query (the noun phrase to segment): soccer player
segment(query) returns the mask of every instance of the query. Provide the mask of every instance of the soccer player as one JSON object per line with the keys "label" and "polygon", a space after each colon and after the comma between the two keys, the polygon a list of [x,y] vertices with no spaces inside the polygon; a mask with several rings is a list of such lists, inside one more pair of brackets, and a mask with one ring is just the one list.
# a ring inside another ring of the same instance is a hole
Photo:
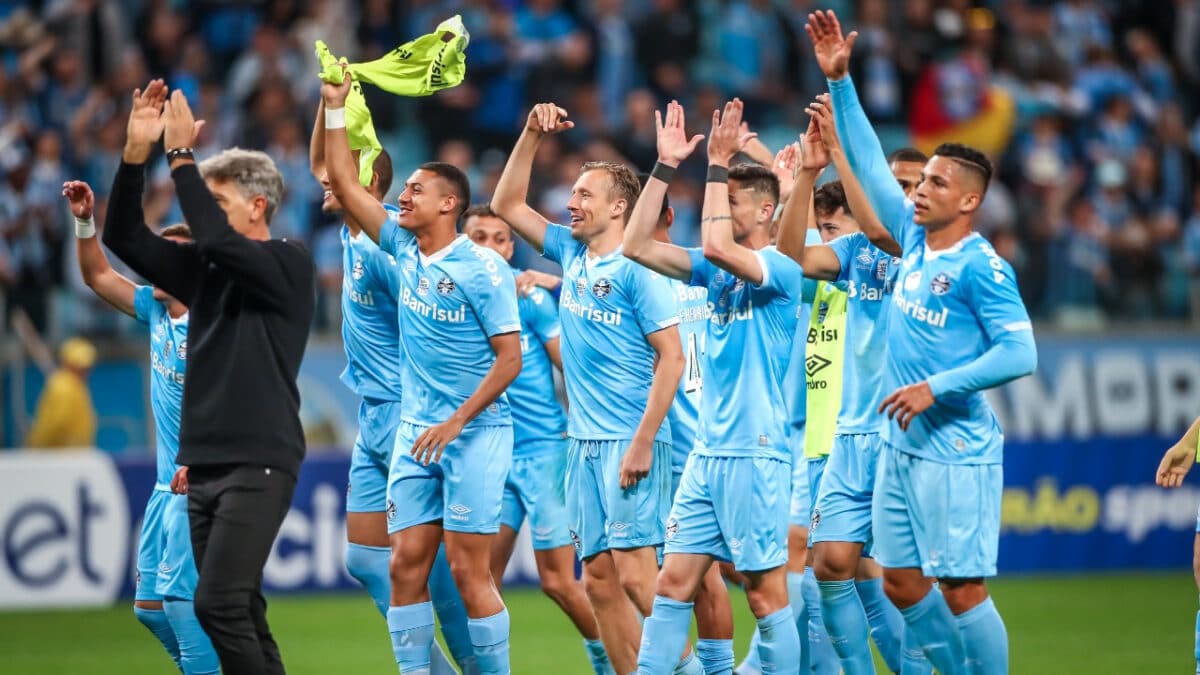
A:
{"label": "soccer player", "polygon": [[[1182,481],[1200,455],[1200,416],[1191,425],[1177,444],[1168,449],[1161,461],[1156,474],[1156,481],[1159,486],[1166,488],[1176,488],[1182,485]],[[1200,512],[1197,516],[1196,536],[1194,540],[1194,551],[1193,566],[1196,583],[1200,588]],[[1197,673],[1200,673],[1200,611],[1197,612],[1194,651],[1197,666]]]}
{"label": "soccer player", "polygon": [[[491,565],[493,580],[499,588],[523,521],[528,516],[538,574],[543,592],[559,605],[583,636],[595,675],[607,675],[611,670],[588,599],[575,576],[575,563],[567,512],[564,480],[567,449],[566,436],[566,416],[556,398],[552,367],[562,368],[558,304],[548,291],[533,285],[518,299],[521,324],[522,370],[507,391],[513,422],[513,461],[505,486],[500,531],[492,548]],[[465,211],[463,231],[475,244],[492,249],[507,261],[512,261],[513,243],[511,228],[486,205],[476,205]]]}
{"label": "soccer player", "polygon": [[[342,332],[347,364],[340,379],[363,399],[359,411],[359,430],[352,453],[346,507],[347,539],[346,566],[351,575],[361,583],[385,618],[392,594],[389,573],[390,550],[386,513],[388,471],[401,416],[403,358],[401,354],[398,317],[399,275],[394,259],[365,237],[358,222],[344,210],[331,189],[325,165],[325,139],[324,100],[319,103],[310,145],[310,171],[324,188],[323,213],[342,213],[344,222],[340,233],[343,249]],[[467,628],[467,617],[442,550],[431,573],[431,596],[448,646],[462,670],[469,673],[477,670]],[[390,155],[382,149],[373,164],[372,180],[365,190],[381,204],[394,178]],[[431,673],[449,675],[455,672],[435,641],[431,654]],[[384,205],[393,214],[399,207]]]}
{"label": "soccer player", "polygon": [[400,273],[401,352],[405,360],[401,419],[389,473],[386,515],[391,543],[391,605],[386,615],[394,652],[401,673],[428,673],[434,633],[434,616],[427,584],[442,536],[451,568],[469,617],[468,627],[480,673],[509,673],[509,616],[490,574],[490,549],[499,527],[504,482],[512,460],[512,423],[505,391],[521,370],[521,355],[517,298],[512,274],[500,256],[457,235],[456,223],[469,202],[469,185],[462,171],[446,163],[423,163],[407,180],[394,217],[360,184],[345,130],[345,100],[351,85],[348,71],[340,85],[325,83],[326,166],[332,192],[368,236],[395,259]]}
{"label": "soccer player", "polygon": [[758,165],[728,166],[740,145],[741,100],[735,99],[714,113],[708,143],[709,168],[701,221],[703,247],[687,249],[655,240],[652,235],[663,195],[679,163],[688,157],[704,136],[686,137],[683,107],[672,101],[664,119],[657,113],[659,160],[633,213],[623,253],[660,274],[706,288],[712,312],[706,331],[702,364],[705,382],[696,445],[688,459],[668,522],[663,567],[658,577],[653,611],[646,621],[638,663],[639,674],[670,674],[675,653],[686,644],[689,618],[699,585],[715,559],[730,561],[746,579],[747,598],[761,634],[759,650],[765,672],[798,673],[801,651],[786,588],[787,537],[792,465],[782,384],[803,283],[801,268],[769,246],[769,230],[779,195],[778,178],[768,169]]}
{"label": "soccer player", "polygon": [[[814,44],[817,60],[829,82],[835,121],[850,167],[868,196],[873,211],[905,252],[892,299],[888,328],[885,391],[891,391],[878,410],[886,413],[872,511],[876,559],[883,566],[887,593],[903,615],[912,644],[919,644],[939,673],[1005,673],[1008,667],[1007,638],[1003,622],[987,592],[984,578],[996,575],[1002,483],[1003,434],[982,392],[1034,371],[1037,347],[1012,269],[973,228],[973,217],[985,195],[992,171],[990,161],[977,150],[956,144],[940,145],[925,167],[912,199],[908,200],[888,169],[880,144],[862,110],[847,70],[855,33],[845,40],[833,12],[812,13],[806,28]],[[929,577],[939,578],[940,593],[934,590]]]}
{"label": "soccer player", "polygon": [[[266,603],[261,592],[262,571],[288,509],[305,449],[296,379],[309,335],[315,303],[313,256],[299,241],[270,239],[269,224],[283,194],[282,178],[271,159],[261,152],[229,149],[196,166],[192,148],[203,122],[195,120],[183,92],[175,91],[168,102],[166,84],[159,80],[134,93],[122,162],[115,175],[103,242],[142,276],[189,307],[190,352],[181,413],[178,463],[188,467],[188,518],[199,577],[194,598],[196,616],[214,644],[225,675],[281,673],[285,670],[266,618]],[[171,242],[153,235],[145,225],[142,210],[145,162],[161,136],[182,211],[194,237],[194,243]]]}
{"label": "soccer player", "polygon": [[668,281],[620,255],[625,226],[640,190],[636,175],[624,165],[600,162],[584,164],[567,206],[571,214],[570,227],[550,223],[525,202],[533,159],[544,136],[573,128],[564,109],[546,103],[535,106],[501,176],[491,204],[496,213],[543,255],[562,266],[564,273],[560,302],[563,364],[569,402],[566,489],[573,541],[583,564],[584,584],[615,672],[627,674],[635,670],[641,631],[638,614],[649,615],[653,604],[658,546],[663,543],[670,500],[671,435],[666,420],[684,366],[674,297]]}
{"label": "soccer player", "polygon": [[[156,287],[138,286],[111,268],[95,235],[93,190],[83,181],[66,182],[62,188],[75,218],[77,258],[83,280],[102,299],[150,328],[151,348],[151,402],[156,432],[156,482],[145,511],[137,557],[134,615],[158,638],[185,675],[217,673],[220,667],[216,652],[195,616],[193,601],[197,578],[187,517],[187,496],[172,493],[171,483],[179,468],[176,462],[187,350],[188,310],[183,304]],[[172,225],[159,233],[163,238],[182,243],[192,241],[187,225]]]}

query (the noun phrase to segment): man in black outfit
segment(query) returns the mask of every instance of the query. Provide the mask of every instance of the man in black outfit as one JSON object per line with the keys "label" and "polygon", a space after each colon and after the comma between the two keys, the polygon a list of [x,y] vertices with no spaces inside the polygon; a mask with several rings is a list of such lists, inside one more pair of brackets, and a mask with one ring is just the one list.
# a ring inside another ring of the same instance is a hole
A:
{"label": "man in black outfit", "polygon": [[[316,302],[312,255],[299,241],[271,240],[267,226],[282,196],[282,179],[272,160],[264,154],[232,148],[196,166],[191,150],[200,127],[180,90],[168,101],[166,84],[157,79],[134,94],[124,153],[111,193],[103,242],[144,278],[185,303],[191,311],[189,361],[184,388],[178,464],[188,467],[173,487],[188,492],[191,535],[199,578],[194,600],[196,615],[217,649],[224,675],[283,674],[283,663],[266,621],[266,604],[261,591],[262,570],[291,499],[305,450],[296,380]],[[182,211],[194,235],[194,243],[180,244],[156,236],[145,226],[142,205],[145,164],[161,135]]]}

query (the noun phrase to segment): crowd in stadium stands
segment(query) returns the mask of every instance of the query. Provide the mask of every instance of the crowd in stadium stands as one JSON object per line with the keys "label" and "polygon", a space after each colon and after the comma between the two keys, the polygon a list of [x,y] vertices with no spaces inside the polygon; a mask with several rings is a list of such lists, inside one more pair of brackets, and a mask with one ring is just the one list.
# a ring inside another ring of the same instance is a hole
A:
{"label": "crowd in stadium stands", "polygon": [[[908,144],[928,150],[946,138],[986,148],[1001,169],[984,205],[984,232],[1017,270],[1026,303],[1037,318],[1062,325],[1094,327],[1132,319],[1200,319],[1200,0],[639,0],[277,0],[246,2],[215,0],[0,0],[0,285],[8,314],[20,307],[49,336],[127,332],[116,312],[102,311],[75,272],[68,211],[60,193],[63,180],[80,177],[96,187],[100,221],[123,141],[129,91],[158,75],[185,92],[207,124],[198,157],[231,145],[265,149],[279,165],[288,188],[274,234],[305,239],[315,251],[324,288],[317,328],[335,334],[342,272],[337,228],[319,212],[321,189],[309,174],[307,145],[320,88],[312,42],[323,38],[335,53],[361,62],[375,57],[459,12],[471,33],[466,83],[428,98],[403,100],[365,88],[375,124],[401,175],[421,158],[435,157],[467,169],[477,203],[488,199],[531,102],[554,100],[570,111],[576,130],[547,141],[534,170],[533,192],[545,213],[559,213],[582,161],[618,158],[649,171],[656,156],[653,111],[675,97],[694,111],[712,110],[729,95],[742,97],[751,126],[771,148],[781,148],[808,122],[801,110],[825,85],[802,30],[808,11],[831,6],[860,35],[852,72],[865,107],[889,150]],[[670,187],[679,242],[696,243],[704,164],[695,160]],[[145,214],[152,227],[180,220],[164,162],[158,161]],[[541,265],[527,248],[516,263]]]}

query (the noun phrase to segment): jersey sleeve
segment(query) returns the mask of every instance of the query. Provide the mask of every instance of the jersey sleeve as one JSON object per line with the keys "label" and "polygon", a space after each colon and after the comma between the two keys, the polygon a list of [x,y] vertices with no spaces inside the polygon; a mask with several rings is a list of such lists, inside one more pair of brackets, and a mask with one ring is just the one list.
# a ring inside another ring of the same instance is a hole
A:
{"label": "jersey sleeve", "polygon": [[848,279],[853,259],[854,252],[863,246],[867,239],[860,233],[852,233],[837,237],[826,244],[831,251],[839,258],[840,270],[836,280],[840,281]]}
{"label": "jersey sleeve", "polygon": [[557,263],[562,266],[566,257],[567,246],[578,245],[571,237],[569,228],[558,224],[549,223],[547,227],[543,239],[543,257]]}
{"label": "jersey sleeve", "polygon": [[561,337],[561,328],[556,303],[551,295],[543,289],[535,287],[522,301],[522,305],[525,321],[533,330],[539,341],[543,344],[549,341]]}
{"label": "jersey sleeve", "polygon": [[152,319],[152,313],[153,307],[156,302],[153,297],[153,287],[148,285],[140,285],[135,288],[134,300],[135,318],[140,322],[147,325]]}
{"label": "jersey sleeve", "polygon": [[487,336],[491,337],[520,331],[520,315],[514,277],[508,265],[498,260],[499,271],[493,275],[482,270],[473,277],[472,305]]}
{"label": "jersey sleeve", "polygon": [[630,277],[633,282],[631,286],[632,302],[637,321],[644,336],[679,323],[675,296],[668,278],[632,262],[626,267],[631,271]]}
{"label": "jersey sleeve", "polygon": [[380,289],[393,299],[398,299],[400,294],[399,290],[400,280],[398,265],[394,257],[386,252],[381,251],[377,254],[369,256],[369,268],[373,287]]}
{"label": "jersey sleeve", "polygon": [[777,297],[790,298],[797,298],[802,292],[804,280],[802,267],[792,259],[780,253],[772,247],[756,251],[762,270],[762,278],[759,287]]}
{"label": "jersey sleeve", "polygon": [[702,248],[697,247],[695,248],[687,248],[686,251],[689,256],[691,264],[692,275],[688,285],[707,288],[712,277],[717,267],[704,256]]}
{"label": "jersey sleeve", "polygon": [[387,218],[381,227],[379,239],[379,245],[382,250],[395,258],[415,239],[413,234],[398,225],[398,211],[394,212],[389,209]]}
{"label": "jersey sleeve", "polygon": [[999,257],[988,243],[980,241],[979,245],[984,254],[973,260],[968,268],[969,287],[973,307],[978,320],[990,343],[994,343],[1002,334],[1022,331],[1031,332],[1032,326],[1027,310],[1020,296],[1015,275],[1009,263]]}

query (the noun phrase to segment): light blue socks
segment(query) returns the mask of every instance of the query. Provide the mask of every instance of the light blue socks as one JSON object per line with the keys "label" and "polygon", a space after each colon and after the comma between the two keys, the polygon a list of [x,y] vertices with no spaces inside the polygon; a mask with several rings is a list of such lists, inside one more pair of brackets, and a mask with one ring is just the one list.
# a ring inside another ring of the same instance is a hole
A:
{"label": "light blue socks", "polygon": [[[901,643],[903,632],[903,620],[898,610],[884,594],[882,577],[856,582],[857,591],[867,617],[871,637],[891,672],[901,673]],[[927,668],[925,672],[929,672],[932,668]]]}
{"label": "light blue socks", "polygon": [[670,675],[674,672],[688,639],[688,634],[693,606],[692,602],[682,602],[662,596],[656,596],[654,602],[651,615],[644,620],[641,643],[638,655],[638,675]]}
{"label": "light blue socks", "polygon": [[412,605],[390,607],[386,616],[394,654],[400,672],[406,675],[430,675],[430,657],[434,639],[435,627],[433,609],[431,602],[425,602]]}
{"label": "light blue socks", "polygon": [[349,574],[363,585],[382,616],[386,616],[390,603],[390,592],[391,586],[389,568],[391,552],[389,547],[376,547],[347,542],[345,565]]}
{"label": "light blue socks", "polygon": [[181,600],[165,599],[164,610],[178,645],[180,657],[180,664],[185,675],[215,675],[219,673],[219,658],[208,636],[204,631],[195,615],[193,602],[189,600]]}
{"label": "light blue socks", "polygon": [[764,672],[784,675],[798,672],[801,651],[799,638],[790,606],[786,607],[758,620],[757,623],[760,639],[758,650]]}
{"label": "light blue socks", "polygon": [[598,639],[594,640],[585,638],[584,643],[585,647],[594,675],[615,675],[613,670],[602,641]]}
{"label": "light blue socks", "polygon": [[900,611],[906,624],[906,642],[919,646],[929,660],[941,675],[959,675],[965,672],[965,662],[964,649],[960,629],[941,592],[934,587],[919,603]]}
{"label": "light blue socks", "polygon": [[967,666],[966,670],[973,675],[1006,675],[1009,671],[1009,658],[1007,632],[1002,619],[997,610],[990,596],[985,601],[956,617],[957,624],[962,637]]}
{"label": "light blue socks", "polygon": [[840,660],[830,641],[828,633],[825,627],[819,587],[812,567],[806,567],[802,588],[806,609],[809,615],[808,633],[809,661],[812,672],[816,675],[839,675],[841,668]]}
{"label": "light blue socks", "polygon": [[857,592],[854,579],[834,581],[818,581],[825,624],[830,636],[830,640],[840,659],[845,675],[873,674],[875,670],[868,640],[869,632],[867,617]]}
{"label": "light blue socks", "polygon": [[701,664],[705,675],[732,675],[735,660],[732,640],[718,639],[699,639],[695,646],[695,653]]}
{"label": "light blue socks", "polygon": [[506,608],[499,613],[479,619],[469,619],[468,623],[470,639],[474,649],[475,659],[481,675],[508,675],[510,671],[509,652],[510,618]]}
{"label": "light blue socks", "polygon": [[706,675],[705,670],[700,660],[698,659],[694,650],[692,650],[682,660],[678,662],[673,672],[673,675]]}
{"label": "light blue socks", "polygon": [[464,675],[475,675],[480,672],[468,625],[468,616],[460,594],[452,576],[445,553],[444,546],[440,546],[429,576],[429,586],[431,601],[441,627],[442,635],[454,661],[458,664]]}
{"label": "light blue socks", "polygon": [[139,608],[135,606],[134,613],[139,622],[146,626],[161,643],[177,666],[182,667],[180,659],[180,649],[174,632],[164,611]]}

